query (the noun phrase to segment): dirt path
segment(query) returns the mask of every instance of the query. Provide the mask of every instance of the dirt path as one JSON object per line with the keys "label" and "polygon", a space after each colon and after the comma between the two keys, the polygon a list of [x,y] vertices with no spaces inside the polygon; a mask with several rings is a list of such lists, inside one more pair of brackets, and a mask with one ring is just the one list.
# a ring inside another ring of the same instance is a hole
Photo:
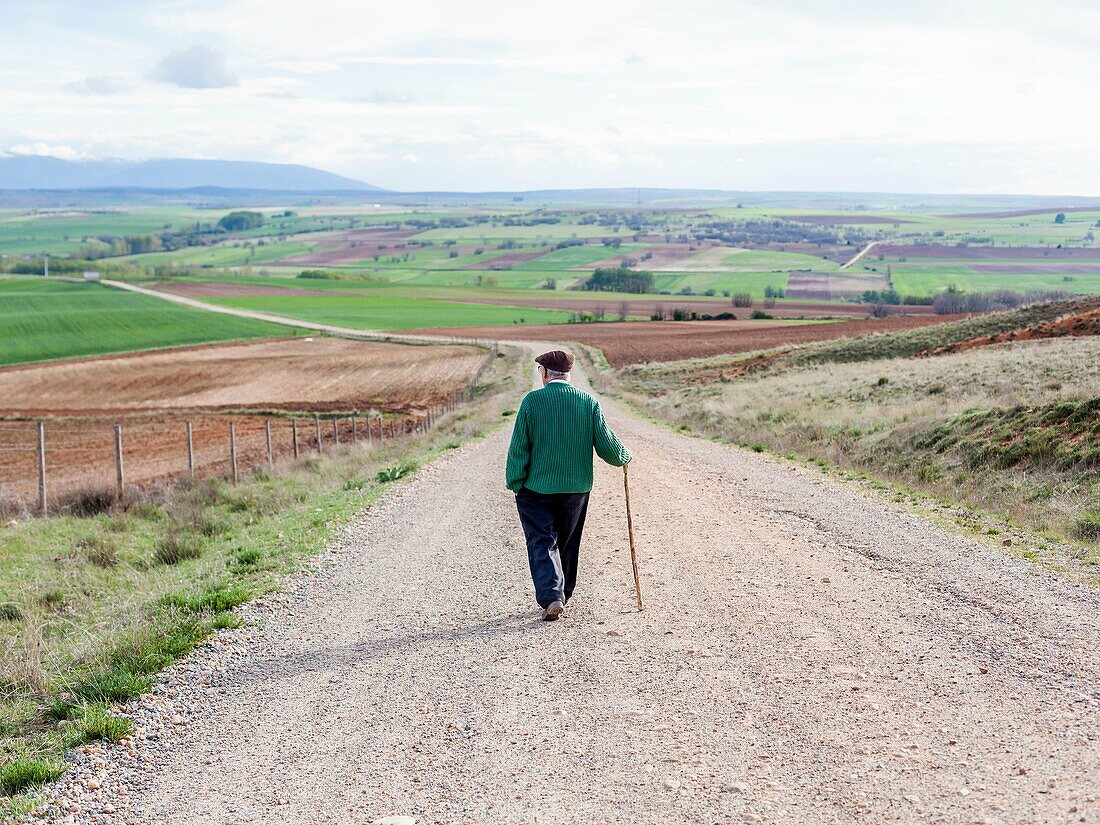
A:
{"label": "dirt path", "polygon": [[537,622],[514,505],[501,486],[507,430],[456,451],[392,491],[321,558],[318,575],[301,577],[281,598],[247,609],[254,626],[228,633],[172,669],[166,689],[135,714],[142,730],[133,753],[97,769],[112,813],[98,821],[137,823],[371,823],[393,815],[405,823],[749,822],[816,823],[878,822],[1025,823],[1100,822],[1100,595],[870,499],[855,489],[764,457],[673,434],[611,407],[608,417],[637,456],[630,478],[647,611],[633,613],[619,470],[599,467],[578,591],[563,622]]}
{"label": "dirt path", "polygon": [[875,241],[869,243],[853,257],[839,267],[839,270],[846,270],[861,259],[873,249],[879,242]]}

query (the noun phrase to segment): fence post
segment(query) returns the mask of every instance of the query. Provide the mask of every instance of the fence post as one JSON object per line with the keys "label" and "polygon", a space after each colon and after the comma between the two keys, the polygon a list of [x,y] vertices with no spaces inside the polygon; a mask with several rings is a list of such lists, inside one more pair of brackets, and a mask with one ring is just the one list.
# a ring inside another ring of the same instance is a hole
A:
{"label": "fence post", "polygon": [[298,432],[296,419],[292,419],[292,429],[293,451],[293,455],[294,459],[298,459],[299,455]]}
{"label": "fence post", "polygon": [[314,417],[315,431],[317,443],[317,451],[319,454],[322,450],[322,440],[319,417],[319,413],[314,413]]}
{"label": "fence post", "polygon": [[186,445],[189,477],[194,478],[194,473],[193,435],[192,422],[186,421]]}
{"label": "fence post", "polygon": [[117,490],[120,497],[123,495],[124,487],[124,469],[122,449],[122,424],[115,424],[115,435],[116,475]]}
{"label": "fence post", "polygon": [[232,480],[235,485],[238,481],[238,473],[237,456],[235,438],[235,425],[231,422],[229,425],[229,432],[230,452]]}
{"label": "fence post", "polygon": [[44,422],[40,421],[37,424],[37,442],[39,485],[39,505],[40,513],[43,517],[47,515],[46,471],[45,450]]}
{"label": "fence post", "polygon": [[368,446],[373,448],[372,422],[368,413],[366,430],[368,438]]}
{"label": "fence post", "polygon": [[339,446],[338,418],[335,415],[332,421],[333,426],[334,442],[336,446]]}
{"label": "fence post", "polygon": [[353,412],[351,417],[352,427],[352,443],[353,445],[357,444],[357,413]]}
{"label": "fence post", "polygon": [[265,420],[264,424],[267,458],[267,460],[269,467],[273,466],[273,456],[270,420]]}

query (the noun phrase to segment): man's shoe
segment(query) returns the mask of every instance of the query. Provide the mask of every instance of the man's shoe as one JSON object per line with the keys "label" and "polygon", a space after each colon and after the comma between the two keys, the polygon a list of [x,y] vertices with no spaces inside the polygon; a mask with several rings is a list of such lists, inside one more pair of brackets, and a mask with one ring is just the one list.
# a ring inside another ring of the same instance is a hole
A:
{"label": "man's shoe", "polygon": [[561,601],[556,600],[552,602],[544,609],[543,616],[543,621],[556,621],[562,614],[564,607]]}

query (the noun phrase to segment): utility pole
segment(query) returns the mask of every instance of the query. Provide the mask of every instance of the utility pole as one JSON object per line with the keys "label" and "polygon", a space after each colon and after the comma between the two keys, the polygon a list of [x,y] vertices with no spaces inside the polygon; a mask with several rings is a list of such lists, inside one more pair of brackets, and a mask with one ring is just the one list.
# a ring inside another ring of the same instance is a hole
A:
{"label": "utility pole", "polygon": [[49,275],[49,257],[48,253],[43,255],[44,271],[44,278],[48,279]]}

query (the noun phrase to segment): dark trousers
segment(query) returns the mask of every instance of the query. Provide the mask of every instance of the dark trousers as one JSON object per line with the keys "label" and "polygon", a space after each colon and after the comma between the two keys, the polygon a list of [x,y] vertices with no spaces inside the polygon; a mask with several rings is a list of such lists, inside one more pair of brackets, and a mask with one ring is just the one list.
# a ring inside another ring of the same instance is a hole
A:
{"label": "dark trousers", "polygon": [[576,583],[580,544],[590,493],[541,494],[523,487],[516,496],[517,507],[526,539],[531,572],[538,604],[544,608],[555,600],[565,602],[571,597]]}

